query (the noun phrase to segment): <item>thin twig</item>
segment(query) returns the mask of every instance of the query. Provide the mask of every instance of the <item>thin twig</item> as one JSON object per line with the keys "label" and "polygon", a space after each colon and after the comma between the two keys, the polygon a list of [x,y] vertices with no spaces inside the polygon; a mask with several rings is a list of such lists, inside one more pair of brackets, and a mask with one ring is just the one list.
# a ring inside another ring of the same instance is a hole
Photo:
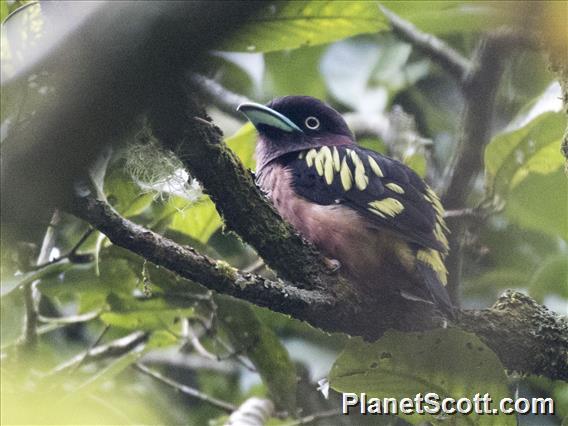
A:
{"label": "thin twig", "polygon": [[68,325],[80,323],[87,322],[96,318],[101,314],[102,310],[100,309],[94,311],[83,314],[63,317],[46,317],[38,314],[38,320],[43,323],[62,325]]}
{"label": "thin twig", "polygon": [[391,25],[394,34],[398,35],[401,39],[406,40],[419,50],[428,56],[444,70],[454,77],[460,83],[471,68],[471,62],[443,41],[432,35],[421,31],[409,22],[404,20],[388,9],[383,6],[379,6]]}
{"label": "thin twig", "polygon": [[62,261],[68,258],[72,263],[77,257],[77,252],[84,243],[88,238],[95,230],[94,228],[90,227],[81,237],[77,243],[73,246],[69,252],[65,254],[37,265],[32,270],[38,270],[44,268],[48,266]]}
{"label": "thin twig", "polygon": [[137,370],[169,386],[184,394],[200,400],[201,401],[207,403],[228,413],[235,411],[238,407],[228,402],[210,396],[196,389],[177,382],[164,376],[160,373],[154,370],[149,368],[139,361],[132,366]]}
{"label": "thin twig", "polygon": [[104,336],[110,328],[110,325],[106,325],[95,341],[91,344],[87,351],[86,351],[78,357],[76,357],[77,362],[69,367],[72,367],[70,371],[73,372],[77,370],[85,361],[91,355],[91,351],[101,342]]}
{"label": "thin twig", "polygon": [[284,424],[284,426],[293,426],[304,425],[309,424],[315,421],[323,419],[340,415],[341,411],[337,409],[329,410],[317,413],[302,417],[296,420],[289,423]]}
{"label": "thin twig", "polygon": [[[201,349],[193,345],[194,349],[201,355],[208,359],[213,359],[219,362],[229,360],[234,360],[246,369],[254,373],[258,372],[254,366],[249,365],[246,358],[227,343],[222,340],[216,333],[213,337],[215,343],[220,345],[227,353],[222,356],[218,354],[213,354],[209,352],[203,347],[198,339],[196,339]],[[199,323],[208,334],[210,331],[210,326],[206,320],[198,316],[190,318]],[[192,344],[194,343],[192,339]]]}
{"label": "thin twig", "polygon": [[191,73],[187,75],[187,77],[191,84],[197,88],[200,94],[206,98],[210,103],[218,108],[225,113],[239,120],[244,121],[244,116],[235,109],[242,103],[251,102],[248,98],[243,95],[232,92],[215,81],[197,73]]}
{"label": "thin twig", "polygon": [[[139,345],[147,340],[148,334],[147,332],[137,331],[104,345],[94,347],[82,353],[59,365],[52,370],[48,375],[58,374],[71,368],[75,369],[80,365],[108,358],[120,356],[132,350]],[[102,335],[101,334],[97,340],[99,342]]]}
{"label": "thin twig", "polygon": [[[38,311],[40,294],[37,290],[37,285],[40,283],[39,279],[31,282],[23,287],[26,313],[26,320],[24,326],[24,347],[29,349],[37,346],[38,334],[37,330],[38,326]],[[53,214],[42,242],[41,249],[37,260],[37,264],[41,264],[46,263],[49,259],[50,254],[55,244],[55,240],[56,236],[55,229],[60,220],[60,214],[59,210],[55,210]]]}

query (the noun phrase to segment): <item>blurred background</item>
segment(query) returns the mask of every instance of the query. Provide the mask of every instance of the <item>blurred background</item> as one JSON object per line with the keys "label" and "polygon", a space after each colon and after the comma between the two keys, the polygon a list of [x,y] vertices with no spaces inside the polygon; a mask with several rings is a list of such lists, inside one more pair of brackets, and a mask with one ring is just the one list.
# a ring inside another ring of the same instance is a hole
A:
{"label": "blurred background", "polygon": [[[2,218],[1,352],[2,424],[222,424],[231,411],[252,396],[269,397],[280,407],[298,405],[303,415],[322,413],[312,424],[417,424],[425,419],[342,417],[333,414],[339,396],[332,391],[328,401],[317,388],[350,338],[330,335],[283,315],[215,295],[110,243],[107,238],[70,214],[35,203],[27,184],[16,188],[34,214],[24,221]],[[301,2],[264,4],[261,13],[234,25],[234,32],[220,43],[211,44],[187,73],[188,87],[202,101],[227,142],[249,169],[254,170],[254,131],[234,109],[233,98],[264,103],[276,97],[297,93],[323,99],[343,114],[362,145],[404,161],[438,190],[443,189],[449,163],[462,133],[466,98],[460,83],[443,67],[394,33],[375,2]],[[566,2],[380,2],[420,30],[438,37],[466,58],[473,58],[484,35],[501,27],[529,33],[541,31],[541,42],[505,53],[491,122],[481,124],[490,127],[490,140],[484,152],[485,166],[469,189],[467,204],[475,210],[463,242],[462,307],[477,309],[491,306],[505,289],[521,290],[560,315],[568,312],[568,189],[559,146],[566,126],[561,87],[554,72],[552,49],[568,40]],[[93,180],[121,215],[238,268],[270,275],[253,249],[225,229],[214,205],[174,153],[164,150],[152,134],[142,114],[134,114],[123,130],[116,133],[113,148],[98,155]],[[88,88],[90,74],[104,75],[105,63],[83,62],[84,67],[60,69],[47,59],[95,17],[105,17],[106,3],[58,2],[55,14],[51,2],[2,1],[2,91],[1,136],[3,149],[46,111],[56,111],[65,100],[65,72],[85,73],[79,82]],[[568,386],[544,378],[512,376],[508,383],[511,394],[553,396],[558,405],[556,417],[522,416],[519,424],[560,424],[568,413]],[[137,29],[119,34],[116,45],[149,43],[144,32],[152,25],[137,11],[124,26]],[[297,396],[288,394],[293,387],[281,371],[291,366],[297,370]],[[101,26],[91,34],[105,41],[116,28]],[[268,424],[300,424],[289,418],[272,418]],[[196,396],[178,389],[182,385],[200,393]],[[162,73],[151,78],[168,79]],[[66,174],[65,167],[52,172]],[[91,115],[100,112],[94,104]]]}

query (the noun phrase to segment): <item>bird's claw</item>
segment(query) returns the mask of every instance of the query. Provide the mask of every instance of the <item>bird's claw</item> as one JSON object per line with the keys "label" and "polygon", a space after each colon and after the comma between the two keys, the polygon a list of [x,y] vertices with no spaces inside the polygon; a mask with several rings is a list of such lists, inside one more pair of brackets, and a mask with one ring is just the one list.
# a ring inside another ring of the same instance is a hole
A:
{"label": "bird's claw", "polygon": [[330,273],[336,273],[341,267],[341,263],[337,260],[336,259],[324,258],[324,262],[330,271]]}

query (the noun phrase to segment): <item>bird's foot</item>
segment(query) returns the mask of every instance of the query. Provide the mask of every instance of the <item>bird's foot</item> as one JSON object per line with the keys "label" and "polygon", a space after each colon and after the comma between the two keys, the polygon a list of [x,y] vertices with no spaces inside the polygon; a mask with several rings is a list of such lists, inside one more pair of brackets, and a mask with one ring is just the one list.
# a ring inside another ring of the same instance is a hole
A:
{"label": "bird's foot", "polygon": [[341,268],[341,264],[338,260],[334,259],[329,259],[331,258],[324,257],[324,262],[330,271],[330,273],[335,273]]}

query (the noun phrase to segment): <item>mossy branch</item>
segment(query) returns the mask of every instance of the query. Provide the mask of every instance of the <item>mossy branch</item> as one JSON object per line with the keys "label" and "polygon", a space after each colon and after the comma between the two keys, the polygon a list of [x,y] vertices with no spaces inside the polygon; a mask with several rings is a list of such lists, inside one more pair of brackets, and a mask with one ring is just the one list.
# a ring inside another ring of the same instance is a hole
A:
{"label": "mossy branch", "polygon": [[[328,332],[342,332],[352,335],[358,335],[370,340],[376,339],[387,329],[392,328],[407,331],[419,331],[441,326],[445,322],[425,305],[417,302],[406,301],[403,305],[391,300],[360,300],[356,297],[343,297],[321,289],[310,290],[299,288],[290,282],[270,280],[260,276],[240,271],[200,254],[190,247],[182,246],[158,234],[121,217],[110,205],[89,195],[75,198],[73,213],[106,235],[116,245],[127,249],[154,263],[217,292],[238,298],[309,323]],[[529,297],[515,292],[506,292],[491,309],[460,311],[453,325],[476,334],[497,354],[507,369],[523,373],[541,375],[554,379],[568,380],[568,322],[537,303]],[[333,286],[335,276],[326,275]]]}

